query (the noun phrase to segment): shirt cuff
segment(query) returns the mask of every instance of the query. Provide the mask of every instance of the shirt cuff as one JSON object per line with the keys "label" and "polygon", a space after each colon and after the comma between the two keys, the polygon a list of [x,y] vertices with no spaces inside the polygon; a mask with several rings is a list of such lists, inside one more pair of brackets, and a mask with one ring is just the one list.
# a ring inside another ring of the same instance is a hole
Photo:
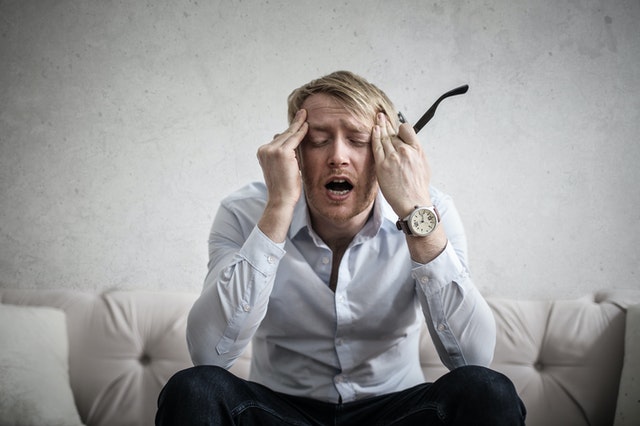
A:
{"label": "shirt cuff", "polygon": [[251,233],[240,250],[239,255],[247,261],[254,268],[265,276],[270,276],[275,274],[277,270],[280,261],[285,254],[284,243],[275,243],[270,239],[256,226]]}
{"label": "shirt cuff", "polygon": [[439,292],[445,287],[454,282],[460,283],[464,277],[469,275],[459,259],[452,245],[448,243],[444,251],[436,258],[427,264],[421,264],[413,261],[412,276],[421,287],[427,297]]}

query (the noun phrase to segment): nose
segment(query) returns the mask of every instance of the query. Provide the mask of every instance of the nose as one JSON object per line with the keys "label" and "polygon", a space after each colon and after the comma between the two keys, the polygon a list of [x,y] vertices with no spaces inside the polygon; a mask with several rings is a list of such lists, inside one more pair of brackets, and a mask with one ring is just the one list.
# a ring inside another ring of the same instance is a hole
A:
{"label": "nose", "polygon": [[347,165],[349,162],[349,148],[348,141],[341,137],[336,137],[333,141],[330,146],[330,150],[328,158],[328,163],[330,167],[341,167]]}

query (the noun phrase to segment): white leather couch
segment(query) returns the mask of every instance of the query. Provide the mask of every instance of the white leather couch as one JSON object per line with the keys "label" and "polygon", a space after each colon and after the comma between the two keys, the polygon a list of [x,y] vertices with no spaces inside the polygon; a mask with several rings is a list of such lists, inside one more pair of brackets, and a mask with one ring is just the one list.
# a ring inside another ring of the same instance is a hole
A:
{"label": "white leather couch", "polygon": [[[185,342],[186,315],[197,295],[182,293],[116,291],[98,295],[73,291],[0,289],[0,313],[1,327],[0,380],[0,424],[59,425],[79,424],[112,426],[125,425],[153,425],[157,397],[163,385],[173,373],[191,365]],[[639,292],[591,294],[578,300],[524,301],[489,298],[498,327],[498,338],[493,368],[504,373],[513,380],[528,409],[528,425],[640,425],[640,379],[638,375],[640,324]],[[426,379],[432,381],[445,372],[425,331],[421,356]],[[246,377],[249,372],[250,348],[233,367],[234,373]],[[21,376],[20,362],[36,370],[26,379]]]}

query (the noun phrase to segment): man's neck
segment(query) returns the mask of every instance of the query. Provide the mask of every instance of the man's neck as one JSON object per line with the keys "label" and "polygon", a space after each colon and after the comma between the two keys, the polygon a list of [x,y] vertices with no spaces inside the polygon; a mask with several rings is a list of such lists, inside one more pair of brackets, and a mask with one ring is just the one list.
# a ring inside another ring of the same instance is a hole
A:
{"label": "man's neck", "polygon": [[355,236],[366,224],[373,211],[373,203],[369,208],[352,218],[344,221],[337,221],[326,218],[315,217],[310,211],[311,222],[314,230],[333,252],[343,253]]}

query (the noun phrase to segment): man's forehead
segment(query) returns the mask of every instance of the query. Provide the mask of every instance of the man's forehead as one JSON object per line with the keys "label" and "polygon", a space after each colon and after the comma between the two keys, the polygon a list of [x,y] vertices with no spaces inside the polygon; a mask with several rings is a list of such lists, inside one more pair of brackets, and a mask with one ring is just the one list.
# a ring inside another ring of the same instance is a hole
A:
{"label": "man's forehead", "polygon": [[347,109],[338,99],[326,94],[319,93],[310,96],[303,102],[302,107],[307,110],[307,121],[311,128],[322,129],[339,123],[348,128],[355,131],[369,132],[373,125],[373,120],[365,120],[361,117],[356,115]]}

